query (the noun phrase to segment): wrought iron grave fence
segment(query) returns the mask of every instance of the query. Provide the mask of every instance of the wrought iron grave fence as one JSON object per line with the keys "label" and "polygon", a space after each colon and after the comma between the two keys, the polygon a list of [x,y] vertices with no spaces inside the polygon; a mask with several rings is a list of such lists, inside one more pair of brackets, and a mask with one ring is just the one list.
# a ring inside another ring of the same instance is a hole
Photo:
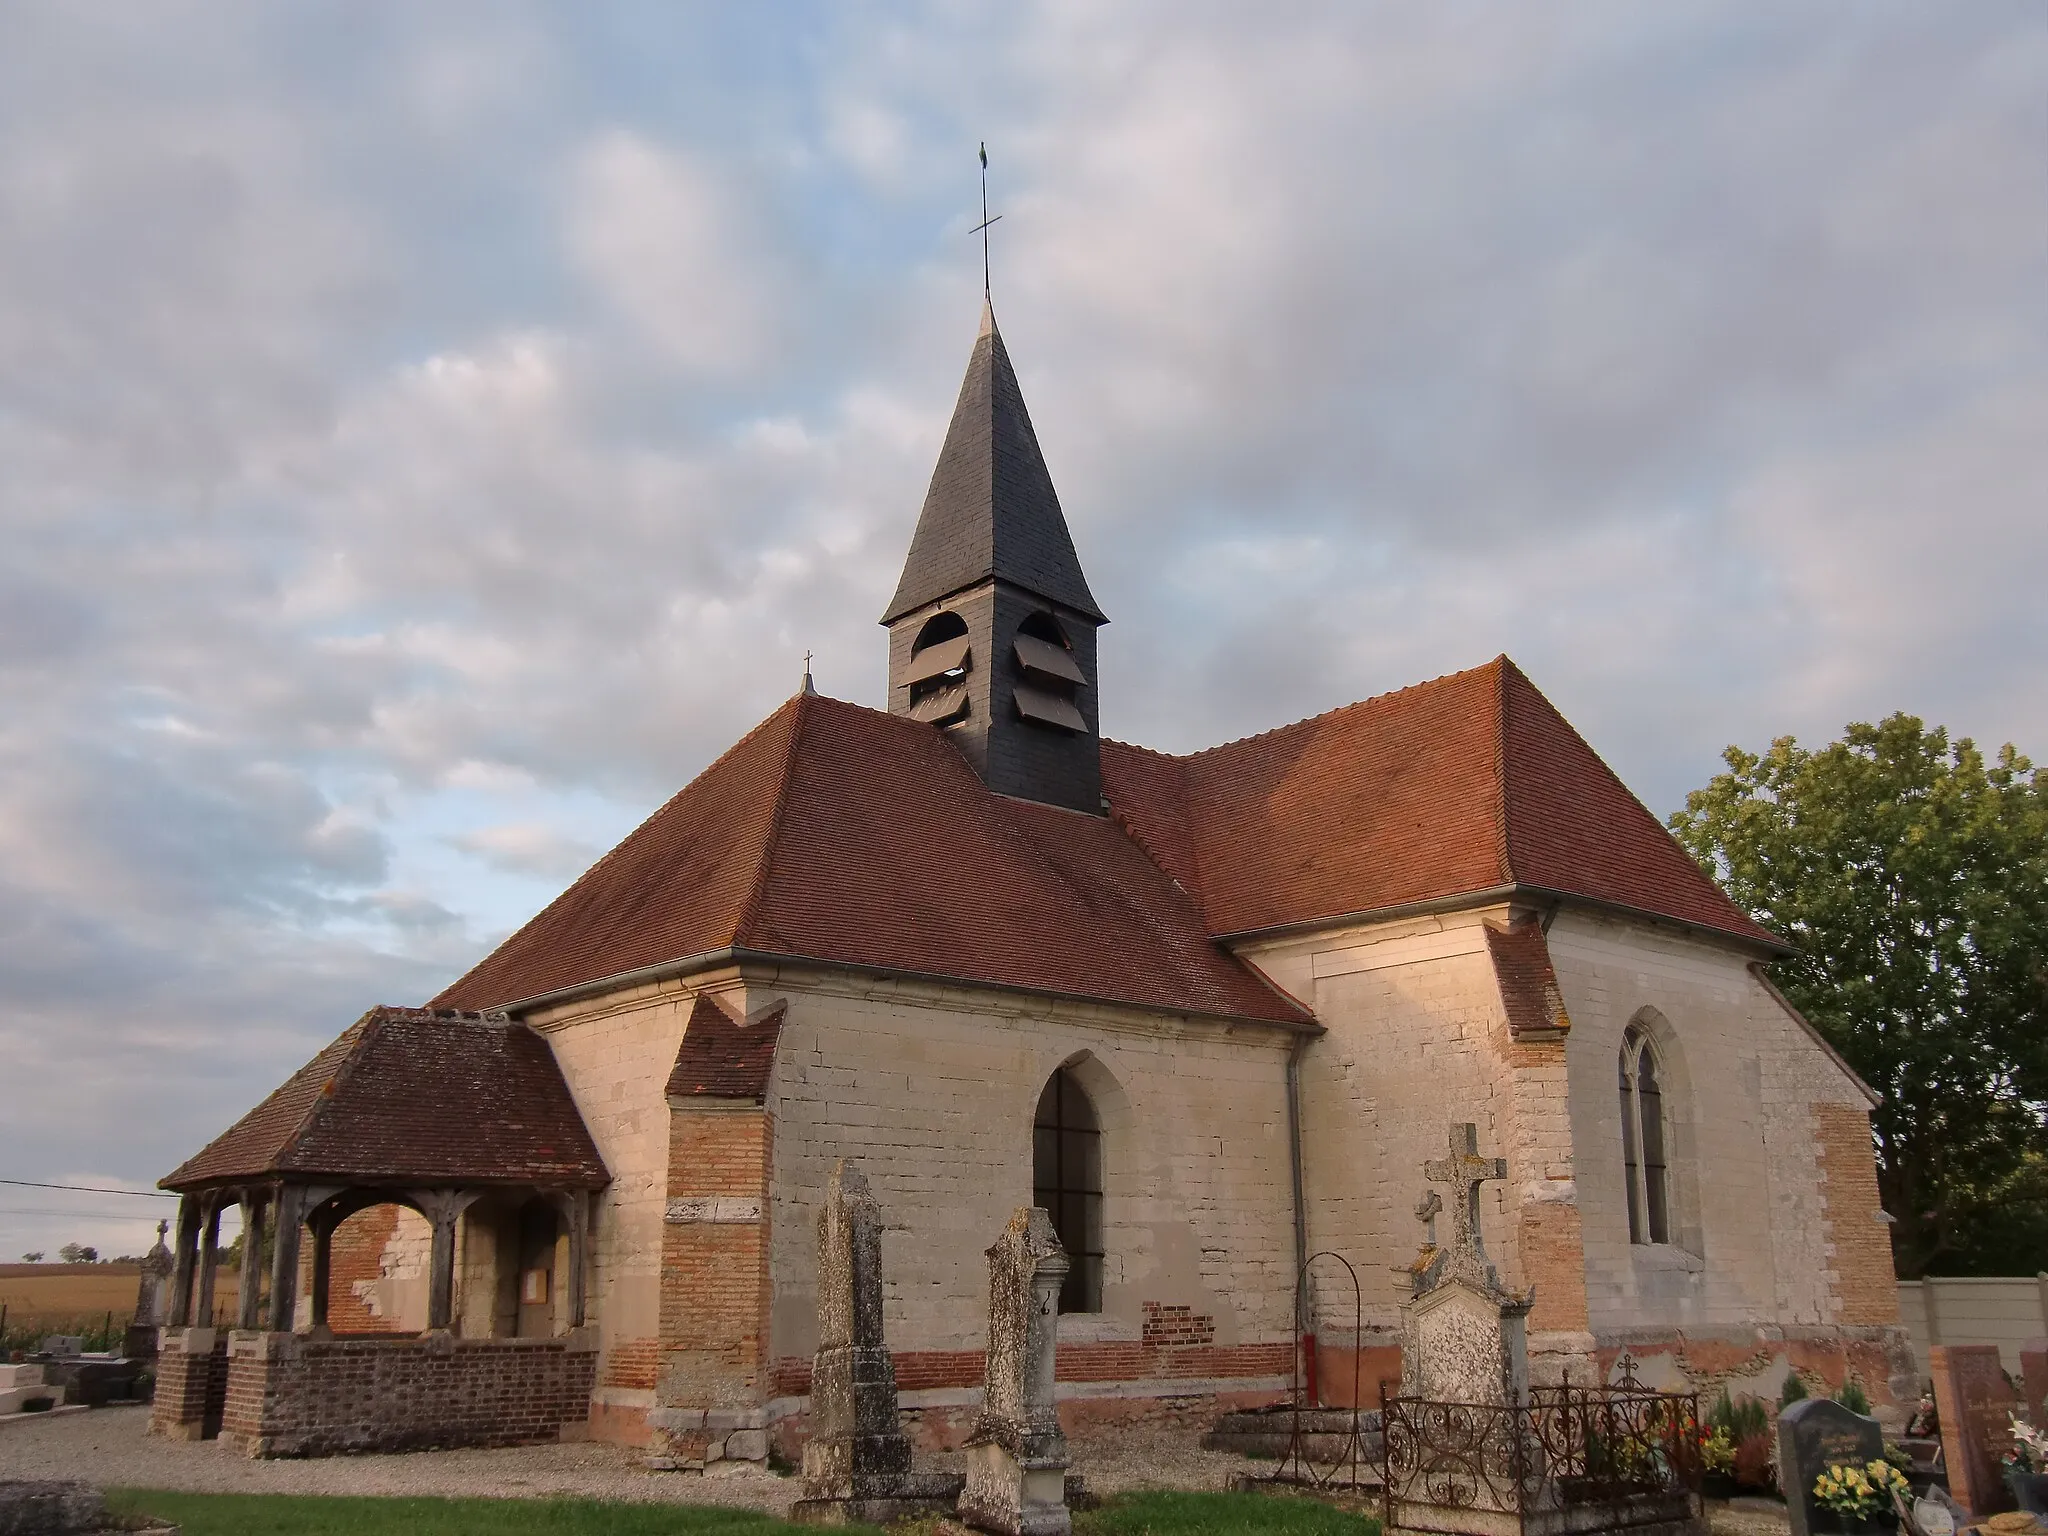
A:
{"label": "wrought iron grave fence", "polygon": [[1622,1381],[1610,1386],[1532,1386],[1524,1403],[1459,1403],[1386,1395],[1382,1407],[1384,1501],[1387,1528],[1431,1528],[1432,1521],[1415,1518],[1425,1508],[1516,1516],[1526,1528],[1530,1516],[1556,1513],[1565,1527],[1633,1522],[1581,1520],[1602,1510],[1684,1502],[1695,1508],[1700,1478],[1698,1395],[1659,1392],[1641,1386],[1625,1361]]}

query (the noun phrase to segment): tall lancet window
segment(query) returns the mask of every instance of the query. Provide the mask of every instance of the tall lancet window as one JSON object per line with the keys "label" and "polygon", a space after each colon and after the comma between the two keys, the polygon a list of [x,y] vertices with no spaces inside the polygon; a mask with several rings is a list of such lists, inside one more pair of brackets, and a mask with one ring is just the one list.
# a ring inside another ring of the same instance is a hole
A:
{"label": "tall lancet window", "polygon": [[1633,1025],[1625,1034],[1619,1061],[1619,1086],[1630,1240],[1634,1243],[1668,1243],[1670,1238],[1666,1127],[1656,1053],[1646,1033]]}
{"label": "tall lancet window", "polygon": [[1070,1262],[1059,1306],[1064,1313],[1092,1313],[1101,1311],[1103,1256],[1102,1135],[1094,1107],[1073,1072],[1063,1067],[1054,1073],[1041,1094],[1034,1122],[1034,1203],[1048,1211]]}

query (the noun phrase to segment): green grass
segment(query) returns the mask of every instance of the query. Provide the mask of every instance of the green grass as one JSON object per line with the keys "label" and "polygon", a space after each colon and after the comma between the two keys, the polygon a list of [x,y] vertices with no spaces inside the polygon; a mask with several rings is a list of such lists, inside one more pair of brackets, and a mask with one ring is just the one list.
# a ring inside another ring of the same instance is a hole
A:
{"label": "green grass", "polygon": [[123,1489],[108,1491],[109,1506],[122,1514],[145,1514],[178,1524],[185,1536],[585,1536],[792,1536],[801,1531],[816,1536],[816,1528],[800,1527],[749,1511],[702,1506],[567,1499],[462,1499],[215,1494]]}
{"label": "green grass", "polygon": [[[178,1523],[186,1536],[583,1536],[783,1536],[816,1531],[745,1511],[688,1505],[603,1502],[590,1500],[462,1499],[224,1495],[127,1489],[110,1491],[109,1504],[123,1514],[145,1514]],[[1304,1498],[1278,1495],[1156,1492],[1121,1496],[1075,1518],[1078,1536],[1378,1536],[1378,1521]]]}

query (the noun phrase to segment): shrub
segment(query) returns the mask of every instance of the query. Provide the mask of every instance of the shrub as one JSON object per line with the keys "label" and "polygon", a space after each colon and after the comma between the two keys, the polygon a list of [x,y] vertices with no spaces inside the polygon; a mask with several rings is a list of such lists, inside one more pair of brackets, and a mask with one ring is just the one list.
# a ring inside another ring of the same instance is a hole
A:
{"label": "shrub", "polygon": [[1798,1401],[1806,1399],[1809,1394],[1804,1382],[1796,1370],[1788,1370],[1779,1399],[1780,1410]]}
{"label": "shrub", "polygon": [[1865,1390],[1858,1381],[1851,1377],[1846,1379],[1841,1389],[1834,1394],[1834,1401],[1854,1413],[1867,1417],[1872,1415],[1872,1406]]}
{"label": "shrub", "polygon": [[1772,1463],[1772,1438],[1767,1431],[1746,1436],[1736,1443],[1734,1458],[1734,1477],[1738,1484],[1751,1489],[1768,1490],[1775,1486],[1775,1475]]}

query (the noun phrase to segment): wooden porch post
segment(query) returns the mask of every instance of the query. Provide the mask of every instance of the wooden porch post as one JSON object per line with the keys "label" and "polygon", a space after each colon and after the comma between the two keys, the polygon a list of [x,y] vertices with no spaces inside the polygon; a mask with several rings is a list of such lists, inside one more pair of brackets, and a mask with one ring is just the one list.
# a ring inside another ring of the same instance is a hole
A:
{"label": "wooden porch post", "polygon": [[214,1295],[219,1255],[218,1237],[223,1196],[221,1191],[209,1191],[202,1196],[203,1232],[200,1251],[196,1306],[196,1326],[213,1327]]}
{"label": "wooden porch post", "polygon": [[314,1245],[310,1303],[312,1326],[317,1329],[327,1327],[331,1273],[331,1240],[337,1225],[330,1215],[316,1215],[310,1223]]}
{"label": "wooden porch post", "polygon": [[565,1219],[568,1241],[568,1327],[579,1328],[586,1324],[590,1201],[587,1191],[577,1190],[555,1196],[556,1207]]}
{"label": "wooden porch post", "polygon": [[453,1286],[454,1282],[456,1225],[462,1214],[483,1193],[444,1189],[417,1193],[417,1203],[433,1226],[428,1325],[430,1331],[451,1329],[453,1322]]}
{"label": "wooden porch post", "polygon": [[199,1196],[187,1193],[181,1196],[172,1291],[167,1320],[168,1327],[186,1327],[192,1324],[191,1313],[201,1218]]}
{"label": "wooden porch post", "polygon": [[243,1228],[243,1245],[239,1277],[237,1327],[252,1331],[262,1325],[262,1250],[269,1212],[267,1199],[262,1192],[244,1190],[240,1199]]}
{"label": "wooden porch post", "polygon": [[273,1332],[291,1332],[294,1327],[300,1236],[302,1225],[301,1192],[300,1186],[284,1183],[279,1185],[275,1203],[274,1249],[271,1270],[270,1325]]}

